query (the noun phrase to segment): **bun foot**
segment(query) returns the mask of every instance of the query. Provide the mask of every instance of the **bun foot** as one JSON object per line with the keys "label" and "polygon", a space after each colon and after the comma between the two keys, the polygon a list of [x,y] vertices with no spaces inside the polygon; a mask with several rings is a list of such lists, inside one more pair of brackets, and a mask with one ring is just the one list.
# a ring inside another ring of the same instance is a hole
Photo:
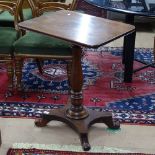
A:
{"label": "bun foot", "polygon": [[35,120],[35,125],[38,127],[45,127],[48,123],[50,121],[45,120],[41,118]]}
{"label": "bun foot", "polygon": [[120,122],[118,121],[114,121],[112,125],[108,127],[111,129],[119,129],[120,127]]}

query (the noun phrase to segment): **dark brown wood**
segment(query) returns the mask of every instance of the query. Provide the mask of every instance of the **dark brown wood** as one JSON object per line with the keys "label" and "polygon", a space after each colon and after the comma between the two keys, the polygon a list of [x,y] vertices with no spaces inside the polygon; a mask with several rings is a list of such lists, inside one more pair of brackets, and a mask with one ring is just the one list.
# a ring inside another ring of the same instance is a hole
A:
{"label": "dark brown wood", "polygon": [[116,129],[120,128],[120,125],[118,121],[114,121],[112,117],[112,113],[110,112],[100,112],[89,110],[83,105],[83,95],[82,91],[83,79],[81,61],[82,48],[76,45],[74,46],[73,47],[73,57],[71,75],[71,92],[70,99],[66,107],[60,109],[52,110],[49,112],[45,112],[42,117],[43,118],[35,120],[35,125],[39,127],[43,127],[47,125],[49,121],[55,120],[63,122],[67,124],[75,130],[76,130],[79,135],[83,149],[84,151],[88,151],[91,147],[89,143],[88,136],[88,129],[92,124],[97,123],[105,123],[109,128]]}
{"label": "dark brown wood", "polygon": [[69,103],[66,107],[59,109],[52,110],[48,113],[49,112],[44,112],[47,114],[43,114],[42,118],[35,121],[35,125],[39,127],[43,127],[47,125],[47,123],[53,120],[60,121],[65,123],[75,130],[79,135],[81,143],[82,146],[84,151],[86,151],[90,150],[91,147],[88,140],[88,130],[90,126],[96,123],[105,123],[109,128],[114,129],[119,129],[120,127],[120,125],[118,121],[114,121],[112,117],[112,113],[110,112],[100,112],[92,110],[87,109],[87,111],[89,115],[84,119],[73,119],[69,117],[66,117],[66,111],[71,108],[71,105]]}
{"label": "dark brown wood", "polygon": [[107,16],[107,11],[102,8],[97,7],[92,5],[93,4],[90,4],[84,0],[76,0],[74,5],[74,9],[72,10],[78,10],[90,15],[94,15],[94,16],[106,18]]}
{"label": "dark brown wood", "polygon": [[72,11],[62,10],[48,15],[44,15],[34,19],[19,23],[19,25],[21,28],[30,30],[45,34],[51,36],[59,38],[81,46],[97,48],[98,47],[112,41],[125,35],[130,32],[132,32],[135,28],[134,26],[110,20],[97,17],[80,13]]}
{"label": "dark brown wood", "polygon": [[71,79],[71,104],[70,108],[67,109],[66,113],[67,117],[75,119],[81,119],[87,117],[89,115],[87,111],[84,107],[82,103],[83,103],[83,96],[82,92],[83,80],[82,68],[81,63],[81,57],[82,51],[81,47],[77,46],[73,46],[73,50],[72,52],[73,58],[72,62]]}
{"label": "dark brown wood", "polygon": [[[45,34],[53,37],[60,38],[64,40],[69,41],[73,44],[72,57],[73,57],[72,61],[72,65],[70,81],[71,85],[70,99],[66,107],[60,109],[52,110],[43,114],[42,118],[35,121],[35,125],[39,127],[47,126],[45,125],[52,120],[57,120],[63,122],[67,124],[77,131],[80,137],[81,143],[84,150],[87,151],[91,148],[88,139],[88,129],[92,124],[97,123],[105,123],[109,128],[116,129],[120,128],[119,122],[113,120],[111,112],[102,112],[92,111],[86,108],[83,104],[83,95],[82,91],[83,79],[81,61],[82,50],[81,46],[90,47],[96,48],[100,46],[116,39],[122,36],[127,35],[126,42],[130,41],[131,35],[134,38],[135,27],[130,25],[105,19],[79,13],[71,11],[58,11],[50,15],[44,15],[34,19],[20,23],[19,25],[21,28]],[[127,64],[125,73],[132,71],[133,58],[131,62]],[[132,59],[134,51],[129,54],[125,54],[125,58],[130,55]],[[132,79],[132,74],[131,72],[129,79]],[[125,61],[129,61],[126,58]],[[133,47],[130,48],[133,49]],[[128,79],[128,77],[125,78]]]}

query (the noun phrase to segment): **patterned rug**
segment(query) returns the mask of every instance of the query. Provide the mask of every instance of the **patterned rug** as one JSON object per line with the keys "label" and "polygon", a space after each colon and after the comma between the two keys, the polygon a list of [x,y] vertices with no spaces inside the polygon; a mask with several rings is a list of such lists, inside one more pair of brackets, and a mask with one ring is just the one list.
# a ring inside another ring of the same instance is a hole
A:
{"label": "patterned rug", "polygon": [[88,152],[84,152],[81,147],[82,146],[69,145],[65,145],[47,144],[49,145],[42,144],[38,144],[20,143],[14,143],[11,149],[8,150],[7,155],[155,155],[155,154],[136,153],[132,151],[125,149],[117,148],[113,147],[109,147],[103,146],[105,147],[99,146],[92,146],[90,151]]}
{"label": "patterned rug", "polygon": [[[133,83],[124,83],[122,75],[123,75],[123,67],[121,63],[122,48],[114,48],[102,47],[97,50],[89,49],[84,49],[84,56],[82,61],[84,80],[83,93],[84,91],[84,104],[90,108],[95,110],[102,111],[112,111],[115,119],[117,119],[122,123],[129,123],[151,125],[155,125],[155,69],[151,67],[145,69],[135,73],[133,77]],[[1,65],[0,70],[0,75],[1,79],[0,84],[0,115],[3,117],[14,117],[33,118],[40,117],[44,110],[49,111],[50,109],[57,108],[61,107],[65,105],[68,97],[68,83],[66,73],[66,63],[61,61],[44,61],[44,74],[40,75],[38,71],[35,63],[31,60],[26,60],[24,65],[22,82],[23,84],[24,92],[20,92],[14,91],[13,95],[7,92],[7,77],[6,73],[5,66]],[[135,57],[148,63],[153,62],[153,58],[152,49],[147,49],[139,48],[135,50]],[[134,66],[135,69],[144,65],[140,63],[135,61]]]}
{"label": "patterned rug", "polygon": [[31,149],[10,149],[7,154],[8,155],[154,155],[152,154],[133,153],[122,153],[124,154],[120,153],[96,153],[80,152],[64,151],[45,150]]}

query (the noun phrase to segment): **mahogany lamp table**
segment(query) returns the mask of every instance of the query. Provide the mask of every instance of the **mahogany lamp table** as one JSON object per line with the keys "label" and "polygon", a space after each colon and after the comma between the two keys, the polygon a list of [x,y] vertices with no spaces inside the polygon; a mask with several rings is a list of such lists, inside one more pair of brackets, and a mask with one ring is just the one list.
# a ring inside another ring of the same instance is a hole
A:
{"label": "mahogany lamp table", "polygon": [[51,14],[43,15],[39,17],[19,23],[20,28],[44,34],[70,42],[72,45],[72,54],[73,58],[72,62],[71,79],[71,89],[69,103],[63,108],[51,110],[50,112],[45,111],[41,119],[35,121],[36,126],[42,127],[48,125],[46,124],[52,120],[55,120],[63,122],[67,124],[71,127],[76,130],[80,137],[81,143],[83,150],[88,151],[91,147],[88,140],[88,128],[95,123],[105,123],[109,128],[116,129],[120,128],[120,125],[118,121],[114,121],[112,117],[112,112],[99,112],[87,109],[83,104],[83,92],[82,94],[83,77],[81,63],[82,51],[82,47],[97,48],[119,38],[124,36],[124,49],[123,53],[124,73],[124,82],[132,82],[133,64],[134,53],[135,33],[135,28],[134,26],[93,16],[71,11],[65,10],[61,10],[63,11],[58,11]]}

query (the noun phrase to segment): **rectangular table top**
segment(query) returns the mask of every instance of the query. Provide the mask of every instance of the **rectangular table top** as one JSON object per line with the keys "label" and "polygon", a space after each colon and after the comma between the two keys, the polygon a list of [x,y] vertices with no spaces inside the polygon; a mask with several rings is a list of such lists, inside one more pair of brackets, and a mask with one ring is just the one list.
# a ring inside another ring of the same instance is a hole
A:
{"label": "rectangular table top", "polygon": [[73,44],[81,46],[88,47],[96,48],[107,43],[112,41],[129,33],[135,30],[135,28],[133,25],[129,25],[124,23],[102,18],[84,14],[79,12],[64,10],[60,10],[62,11],[58,11],[35,18],[19,23],[20,28],[45,34],[54,37],[71,42]]}

